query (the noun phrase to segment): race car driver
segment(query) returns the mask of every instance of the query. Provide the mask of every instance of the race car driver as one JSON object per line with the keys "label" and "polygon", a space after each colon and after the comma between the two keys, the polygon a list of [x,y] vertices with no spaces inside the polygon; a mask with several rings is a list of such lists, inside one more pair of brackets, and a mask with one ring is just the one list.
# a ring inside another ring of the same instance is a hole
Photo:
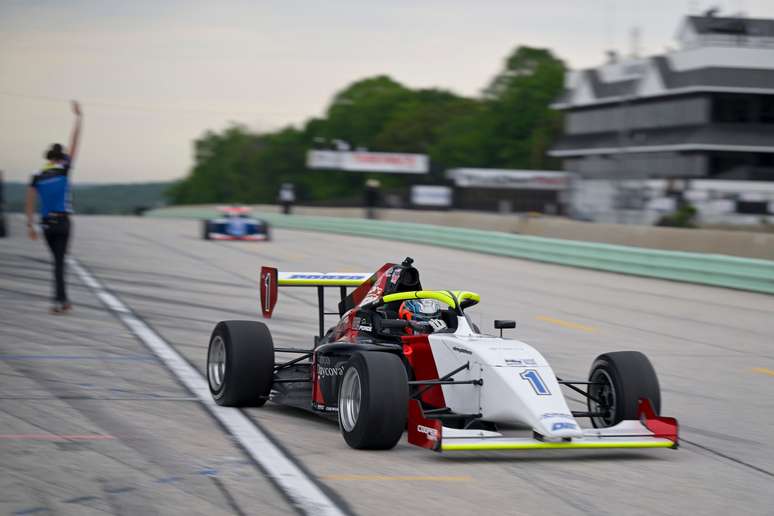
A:
{"label": "race car driver", "polygon": [[433,333],[442,331],[447,329],[447,325],[442,318],[442,306],[439,301],[432,299],[411,299],[403,302],[400,306],[398,312],[398,318],[410,321],[411,325],[406,327],[406,332],[411,335]]}

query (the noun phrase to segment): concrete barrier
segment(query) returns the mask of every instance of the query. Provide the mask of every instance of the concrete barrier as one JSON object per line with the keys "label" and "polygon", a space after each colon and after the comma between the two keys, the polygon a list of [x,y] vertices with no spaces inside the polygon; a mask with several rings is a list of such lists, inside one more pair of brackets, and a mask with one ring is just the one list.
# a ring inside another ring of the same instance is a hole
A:
{"label": "concrete barrier", "polygon": [[[774,295],[774,261],[710,254],[658,250],[635,247],[513,234],[507,232],[379,220],[369,220],[350,217],[309,216],[300,214],[287,216],[269,212],[257,213],[276,227],[364,236],[387,235],[393,239],[434,245],[572,266],[768,293]],[[213,216],[216,212],[213,207],[193,206],[150,211],[146,216],[165,217],[203,218]]]}
{"label": "concrete barrier", "polygon": [[[774,233],[769,233],[708,229],[690,229],[581,222],[558,217],[455,211],[425,211],[394,209],[378,209],[379,220],[402,222],[414,222],[418,220],[431,225],[498,231],[517,234],[665,250],[719,254],[769,260],[774,260]],[[294,207],[293,214],[308,216],[326,216],[348,218],[363,218],[366,212],[361,208]],[[190,210],[215,209],[214,205],[178,206],[163,209],[183,214]],[[263,213],[280,213],[279,207],[275,205],[254,205],[254,210]]]}

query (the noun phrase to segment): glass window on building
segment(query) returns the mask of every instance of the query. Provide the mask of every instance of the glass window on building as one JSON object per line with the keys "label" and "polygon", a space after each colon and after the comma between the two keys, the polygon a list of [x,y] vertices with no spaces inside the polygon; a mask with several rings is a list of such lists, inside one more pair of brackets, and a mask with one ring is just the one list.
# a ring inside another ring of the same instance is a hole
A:
{"label": "glass window on building", "polygon": [[774,124],[774,95],[766,95],[760,97],[760,115],[759,122],[766,124]]}
{"label": "glass window on building", "polygon": [[729,123],[755,123],[770,124],[774,123],[774,95],[753,95],[731,94],[717,94],[713,96],[713,115],[712,119],[714,122]]}
{"label": "glass window on building", "polygon": [[753,97],[744,95],[720,94],[713,97],[713,121],[723,123],[747,123],[753,121]]}

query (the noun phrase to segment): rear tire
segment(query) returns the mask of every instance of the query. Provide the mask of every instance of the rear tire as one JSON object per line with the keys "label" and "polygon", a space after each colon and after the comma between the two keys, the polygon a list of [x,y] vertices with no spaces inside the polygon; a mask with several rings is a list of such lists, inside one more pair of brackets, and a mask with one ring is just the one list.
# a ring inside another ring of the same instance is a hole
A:
{"label": "rear tire", "polygon": [[656,414],[660,414],[660,389],[658,379],[651,363],[645,355],[636,351],[609,352],[601,355],[593,362],[589,375],[589,381],[602,385],[589,385],[587,392],[598,401],[587,398],[589,413],[602,412],[606,415],[591,417],[593,427],[600,428],[613,426],[624,420],[637,419],[639,399],[644,398],[649,400]]}
{"label": "rear tire", "polygon": [[339,423],[342,435],[349,446],[356,449],[391,449],[398,443],[406,426],[409,389],[405,367],[398,356],[385,352],[359,352],[352,355],[345,366],[340,384],[338,401]]}
{"label": "rear tire", "polygon": [[252,321],[224,321],[217,324],[211,336],[207,359],[207,376],[211,394],[219,405],[236,407],[247,406],[262,406],[266,401],[271,390],[274,373],[274,351],[272,337],[265,324]]}

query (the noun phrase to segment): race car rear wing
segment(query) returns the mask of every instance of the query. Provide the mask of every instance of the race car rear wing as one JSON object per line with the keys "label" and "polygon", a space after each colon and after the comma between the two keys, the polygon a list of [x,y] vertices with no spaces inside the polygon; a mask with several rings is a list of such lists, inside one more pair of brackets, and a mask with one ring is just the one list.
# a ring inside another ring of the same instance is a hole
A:
{"label": "race car rear wing", "polygon": [[248,214],[252,212],[252,208],[245,206],[219,206],[215,209],[220,213],[237,215],[243,215]]}
{"label": "race car rear wing", "polygon": [[347,296],[347,287],[357,287],[371,279],[374,273],[342,272],[323,273],[319,272],[278,272],[277,268],[262,266],[260,274],[260,294],[261,312],[265,318],[271,318],[278,296],[278,287],[316,287],[318,295],[319,334],[323,337],[325,328],[324,315],[342,315],[338,312],[325,312],[325,303],[324,288],[339,287],[342,303]]}

